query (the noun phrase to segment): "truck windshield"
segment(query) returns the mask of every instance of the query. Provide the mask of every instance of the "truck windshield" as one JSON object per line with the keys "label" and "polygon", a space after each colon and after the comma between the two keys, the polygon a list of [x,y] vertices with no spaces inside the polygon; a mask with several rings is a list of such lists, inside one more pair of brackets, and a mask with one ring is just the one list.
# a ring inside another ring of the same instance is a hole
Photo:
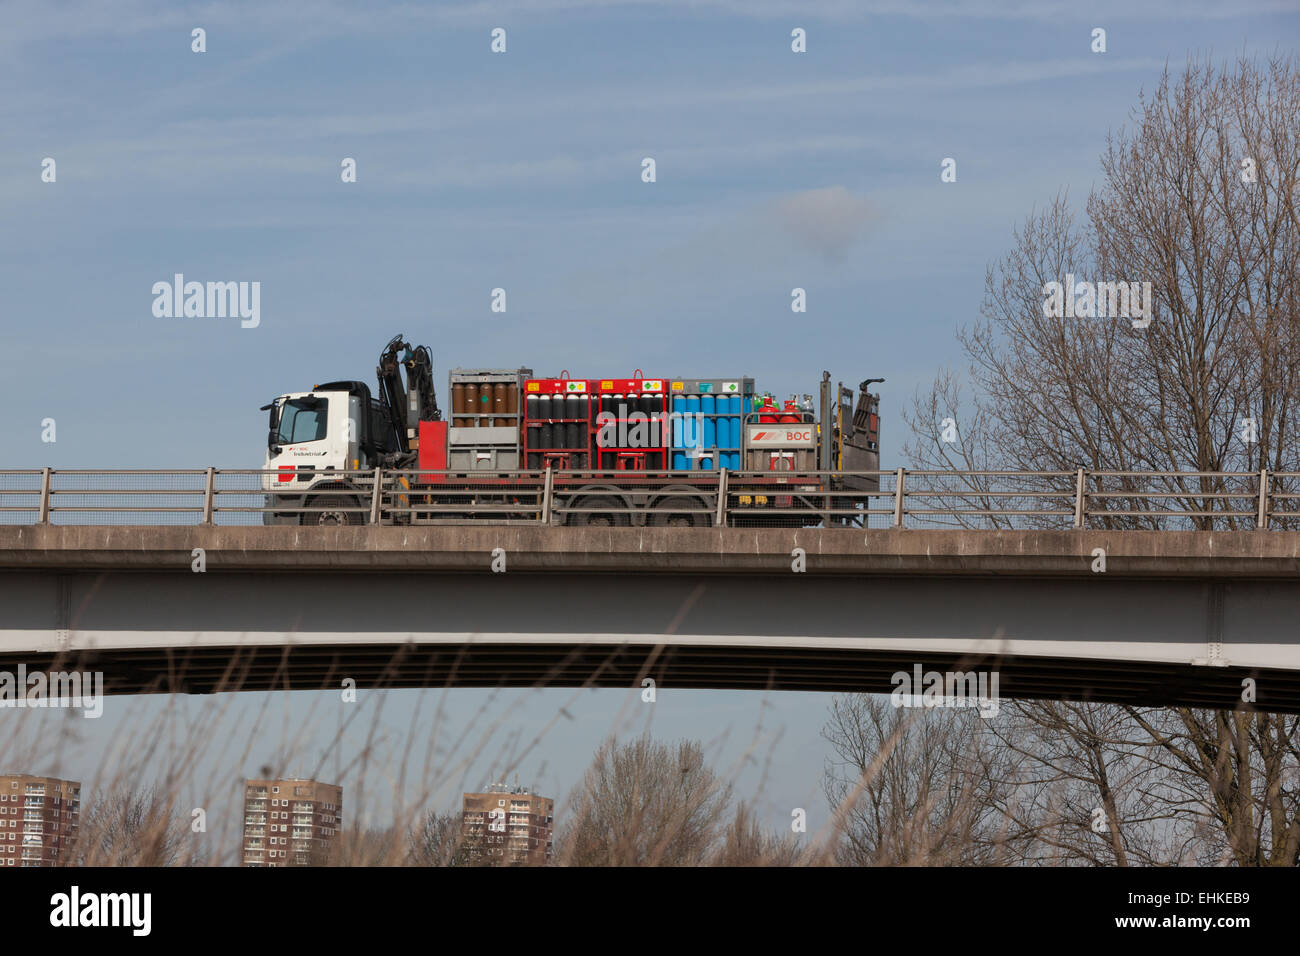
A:
{"label": "truck windshield", "polygon": [[279,421],[278,440],[279,444],[295,444],[320,440],[326,437],[328,399],[306,398],[288,400],[283,405]]}

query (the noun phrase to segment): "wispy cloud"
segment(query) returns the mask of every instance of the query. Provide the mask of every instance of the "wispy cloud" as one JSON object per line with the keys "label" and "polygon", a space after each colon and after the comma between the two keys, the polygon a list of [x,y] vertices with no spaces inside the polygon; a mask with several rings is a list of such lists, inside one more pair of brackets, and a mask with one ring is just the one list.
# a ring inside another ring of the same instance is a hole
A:
{"label": "wispy cloud", "polygon": [[[650,9],[688,17],[715,15],[764,20],[785,19],[853,23],[885,18],[931,21],[982,20],[1028,22],[1067,22],[1081,16],[1077,0],[770,0],[479,0],[421,3],[404,0],[359,4],[337,0],[274,3],[221,1],[181,6],[160,0],[120,0],[110,5],[87,0],[53,4],[36,0],[6,3],[3,13],[6,30],[0,34],[0,48],[71,37],[122,36],[196,26],[256,30],[286,25],[344,35],[390,29],[397,25],[509,26],[512,22],[560,21],[573,15]],[[1293,0],[1159,0],[1138,4],[1125,0],[1092,0],[1085,11],[1095,22],[1212,20],[1297,12]]]}

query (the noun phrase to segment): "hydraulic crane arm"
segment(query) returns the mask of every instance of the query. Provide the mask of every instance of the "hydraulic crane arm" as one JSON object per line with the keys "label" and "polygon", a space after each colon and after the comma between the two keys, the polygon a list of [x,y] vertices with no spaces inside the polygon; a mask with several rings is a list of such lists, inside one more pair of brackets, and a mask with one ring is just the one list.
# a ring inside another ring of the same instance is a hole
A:
{"label": "hydraulic crane arm", "polygon": [[[399,334],[392,339],[381,354],[377,368],[380,398],[394,430],[397,448],[404,453],[411,450],[416,439],[421,421],[437,421],[441,419],[434,388],[431,352],[426,346],[412,346]],[[403,366],[406,371],[405,385],[400,370]]]}

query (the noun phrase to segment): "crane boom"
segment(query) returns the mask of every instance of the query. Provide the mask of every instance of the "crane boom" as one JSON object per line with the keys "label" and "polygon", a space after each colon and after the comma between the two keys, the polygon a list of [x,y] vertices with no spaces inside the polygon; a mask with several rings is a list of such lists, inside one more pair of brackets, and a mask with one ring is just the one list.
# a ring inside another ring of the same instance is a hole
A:
{"label": "crane boom", "polygon": [[[394,444],[399,453],[408,453],[418,446],[419,422],[424,421],[439,421],[441,417],[434,388],[431,352],[426,346],[411,346],[400,333],[390,341],[381,354],[377,368],[380,400],[393,431]],[[404,385],[401,371],[402,367],[406,370]]]}

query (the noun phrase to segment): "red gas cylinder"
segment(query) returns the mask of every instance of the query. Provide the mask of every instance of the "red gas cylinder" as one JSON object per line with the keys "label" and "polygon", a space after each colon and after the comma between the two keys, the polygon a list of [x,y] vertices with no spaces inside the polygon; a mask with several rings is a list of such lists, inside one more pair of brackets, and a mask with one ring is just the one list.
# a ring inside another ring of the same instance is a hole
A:
{"label": "red gas cylinder", "polygon": [[779,422],[779,410],[773,398],[769,395],[765,395],[761,400],[759,405],[756,409],[759,415],[758,421],[761,423],[766,423],[770,424]]}
{"label": "red gas cylinder", "polygon": [[782,413],[778,420],[781,423],[796,424],[802,421],[802,409],[795,400],[791,399],[785,402],[782,409]]}

